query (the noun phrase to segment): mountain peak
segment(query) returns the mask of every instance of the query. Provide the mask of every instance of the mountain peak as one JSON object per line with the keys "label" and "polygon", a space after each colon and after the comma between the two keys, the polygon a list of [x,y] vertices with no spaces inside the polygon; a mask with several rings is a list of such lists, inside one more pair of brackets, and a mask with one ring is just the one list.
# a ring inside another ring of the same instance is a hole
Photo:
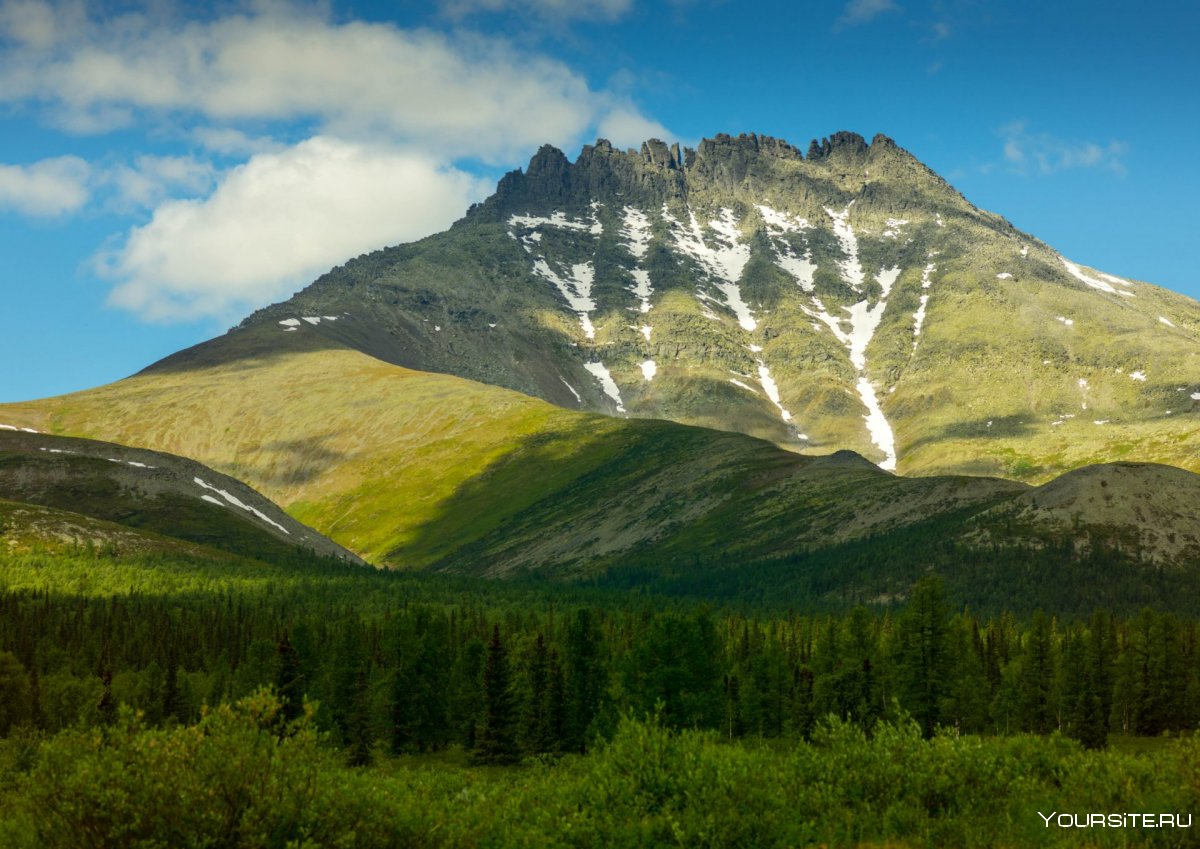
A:
{"label": "mountain peak", "polygon": [[637,149],[620,150],[603,137],[584,147],[573,163],[553,145],[542,145],[523,171],[518,169],[504,175],[493,197],[472,211],[486,220],[501,220],[512,214],[547,213],[559,208],[579,213],[595,202],[658,208],[701,195],[724,207],[732,203],[757,204],[765,194],[781,199],[791,195],[814,196],[826,193],[831,174],[850,199],[871,183],[902,180],[922,184],[925,191],[944,196],[948,187],[940,178],[887,136],[877,133],[869,144],[862,135],[849,131],[840,131],[810,144],[807,156],[787,140],[754,133],[719,133],[702,139],[694,149],[655,138],[646,139]]}

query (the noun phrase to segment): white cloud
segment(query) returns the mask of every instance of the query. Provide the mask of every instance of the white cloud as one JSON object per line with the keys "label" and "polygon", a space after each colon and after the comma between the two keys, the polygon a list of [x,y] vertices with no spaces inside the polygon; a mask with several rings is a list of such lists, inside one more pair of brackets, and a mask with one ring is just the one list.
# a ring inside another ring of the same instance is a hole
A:
{"label": "white cloud", "polygon": [[[95,132],[127,125],[144,112],[179,114],[226,126],[242,121],[306,121],[323,132],[345,138],[378,138],[435,149],[442,157],[475,156],[498,162],[522,154],[546,142],[566,147],[611,110],[612,94],[591,90],[585,79],[559,61],[517,50],[499,39],[459,34],[452,37],[425,30],[404,30],[388,24],[360,22],[337,23],[295,6],[265,6],[262,11],[188,23],[131,14],[90,22],[66,35],[26,40],[0,54],[0,101],[49,103],[60,123],[76,131]],[[26,3],[28,7],[49,8],[46,4]]]}
{"label": "white cloud", "polygon": [[477,13],[514,12],[535,15],[546,18],[560,20],[574,19],[597,20],[617,20],[629,12],[633,5],[632,0],[442,0],[440,5],[444,13],[453,18],[460,18]]}
{"label": "white cloud", "polygon": [[79,210],[88,200],[90,192],[91,167],[83,160],[72,155],[41,160],[27,165],[14,165],[0,164],[0,208],[7,208],[33,217],[55,217]]}
{"label": "white cloud", "polygon": [[597,129],[598,136],[609,140],[617,147],[639,146],[642,142],[652,138],[667,140],[672,138],[671,133],[661,124],[647,118],[631,107],[617,106],[602,118]]}
{"label": "white cloud", "polygon": [[[90,168],[80,160],[33,174],[32,168],[0,170],[0,202],[31,214],[62,214],[98,197],[107,210],[149,216],[94,259],[94,268],[113,284],[109,302],[149,320],[237,319],[245,310],[281,299],[346,257],[441,230],[492,188],[451,165],[464,158],[510,166],[546,142],[567,150],[598,132],[624,147],[654,136],[671,139],[667,128],[639,113],[628,91],[597,87],[563,63],[492,37],[456,31],[450,35],[380,23],[334,20],[328,4],[235,0],[216,16],[183,19],[175,2],[89,7],[81,0],[0,0],[0,105],[18,106],[79,134],[152,128],[158,139],[187,139],[200,149],[191,155],[138,157],[115,165],[107,157]],[[473,6],[535,10],[546,17],[616,18],[630,9],[631,0],[463,0]],[[277,140],[309,137],[308,141],[287,147]],[[218,169],[243,158],[244,163],[223,173]]]}
{"label": "white cloud", "polygon": [[317,136],[281,152],[255,155],[244,165],[232,170],[207,199],[164,201],[147,224],[131,230],[122,246],[95,260],[101,274],[117,282],[108,302],[150,320],[193,320],[212,317],[230,321],[249,310],[287,296],[320,273],[354,255],[442,230],[488,189],[477,180],[418,154]]}
{"label": "white cloud", "polygon": [[111,204],[114,209],[121,211],[152,208],[174,194],[197,195],[210,189],[216,176],[214,167],[209,163],[190,156],[169,157],[143,155],[137,157],[133,165],[117,165],[104,175],[103,181],[112,185],[117,193]]}
{"label": "white cloud", "polygon": [[1000,133],[1004,140],[1003,157],[1010,170],[1017,173],[1047,175],[1074,168],[1100,168],[1122,176],[1128,171],[1123,158],[1128,152],[1128,145],[1123,141],[1111,140],[1105,144],[1089,141],[1070,141],[1058,138],[1050,134],[1030,131],[1024,121],[1015,121],[1001,128]]}
{"label": "white cloud", "polygon": [[268,137],[262,136],[251,136],[237,129],[226,127],[199,127],[192,132],[192,138],[208,150],[218,154],[230,156],[247,156],[258,153],[279,151],[283,149],[283,145]]}
{"label": "white cloud", "polygon": [[87,17],[81,2],[64,2],[53,6],[39,0],[7,0],[0,5],[0,39],[7,40],[23,46],[39,49],[47,48],[78,30]]}
{"label": "white cloud", "polygon": [[844,9],[842,14],[834,24],[838,28],[852,26],[868,23],[886,12],[894,11],[900,9],[893,0],[849,0]]}

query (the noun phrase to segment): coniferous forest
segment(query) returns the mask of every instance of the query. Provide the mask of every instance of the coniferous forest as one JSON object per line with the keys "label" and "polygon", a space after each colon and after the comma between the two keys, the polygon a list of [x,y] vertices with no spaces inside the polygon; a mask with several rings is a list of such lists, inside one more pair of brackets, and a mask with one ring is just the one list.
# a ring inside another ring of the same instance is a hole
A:
{"label": "coniferous forest", "polygon": [[172,562],[79,551],[8,558],[0,608],[0,839],[5,846],[389,846],[562,845],[566,846],[1025,845],[1187,845],[1191,829],[1078,829],[1047,826],[1037,812],[1188,814],[1200,799],[1200,647],[1196,620],[1143,608],[1058,618],[1040,611],[975,613],[954,601],[938,577],[922,578],[899,601],[816,613],[557,584],[501,583],[356,570],[303,557],[285,566]]}

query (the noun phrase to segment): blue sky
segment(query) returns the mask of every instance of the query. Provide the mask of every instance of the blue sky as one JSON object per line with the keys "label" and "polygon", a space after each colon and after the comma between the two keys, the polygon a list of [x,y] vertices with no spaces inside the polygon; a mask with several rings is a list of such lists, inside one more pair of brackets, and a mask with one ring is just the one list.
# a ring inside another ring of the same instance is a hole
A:
{"label": "blue sky", "polygon": [[650,135],[689,143],[720,131],[782,136],[798,146],[841,129],[890,135],[982,207],[1001,214],[1078,262],[1200,297],[1192,210],[1200,184],[1197,160],[1200,12],[1196,3],[982,2],[975,0],[858,0],[804,3],[600,0],[451,0],[397,3],[97,3],[0,0],[0,281],[7,317],[0,339],[0,402],[83,389],[126,376],[166,354],[222,332],[254,308],[284,298],[328,268],[362,252],[440,231],[545,141],[574,154],[597,135],[631,147]]}

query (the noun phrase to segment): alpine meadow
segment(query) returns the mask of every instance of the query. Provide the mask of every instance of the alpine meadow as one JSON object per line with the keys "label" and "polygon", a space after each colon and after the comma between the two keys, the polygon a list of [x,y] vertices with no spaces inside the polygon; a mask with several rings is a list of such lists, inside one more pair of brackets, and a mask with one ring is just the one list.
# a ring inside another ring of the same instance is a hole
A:
{"label": "alpine meadow", "polygon": [[12,266],[0,276],[10,316],[0,391],[0,845],[7,847],[354,847],[1182,847],[1200,844],[1200,315],[1184,190],[1196,164],[1159,139],[1194,127],[1195,10],[1180,8],[1150,19],[1131,6],[852,1],[817,9],[692,2],[448,0],[417,10],[372,3],[187,5],[0,1],[0,225]]}

